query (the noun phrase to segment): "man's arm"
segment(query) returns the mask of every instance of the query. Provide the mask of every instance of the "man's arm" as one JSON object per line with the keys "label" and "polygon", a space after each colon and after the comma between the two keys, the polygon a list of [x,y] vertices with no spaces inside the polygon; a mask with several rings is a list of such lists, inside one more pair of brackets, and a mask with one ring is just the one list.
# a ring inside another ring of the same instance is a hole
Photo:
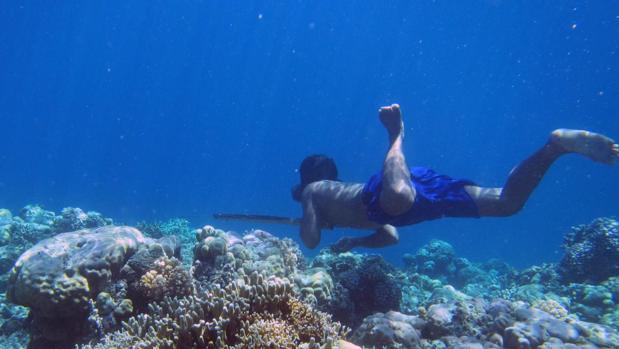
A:
{"label": "man's arm", "polygon": [[399,235],[396,228],[391,225],[384,225],[374,231],[376,232],[367,236],[357,237],[350,237],[346,236],[339,239],[336,243],[331,246],[331,251],[337,253],[346,252],[356,247],[379,248],[395,244],[399,241]]}
{"label": "man's arm", "polygon": [[319,223],[311,192],[309,190],[305,190],[302,199],[303,215],[301,220],[300,235],[302,240],[307,247],[313,249],[319,244],[321,237],[321,233]]}

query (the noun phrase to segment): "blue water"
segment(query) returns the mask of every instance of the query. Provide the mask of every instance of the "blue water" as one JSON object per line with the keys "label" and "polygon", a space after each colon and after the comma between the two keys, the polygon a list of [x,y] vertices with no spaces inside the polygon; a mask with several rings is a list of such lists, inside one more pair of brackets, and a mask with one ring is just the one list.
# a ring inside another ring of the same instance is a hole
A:
{"label": "blue water", "polygon": [[[195,225],[212,224],[241,232],[254,226],[297,239],[295,228],[213,221],[212,212],[264,213],[297,216],[301,210],[290,198],[289,188],[299,180],[295,169],[307,153],[328,153],[338,161],[341,179],[362,182],[379,169],[388,141],[376,115],[377,107],[395,102],[402,104],[407,132],[405,147],[409,162],[490,186],[502,185],[510,168],[543,143],[549,131],[557,127],[586,128],[619,138],[619,2],[612,1],[548,1],[523,2],[479,1],[195,1],[177,2],[143,1],[70,2],[14,1],[0,7],[0,206],[16,210],[31,202],[56,211],[68,205],[97,211],[124,223],[186,216]],[[401,229],[401,244],[378,251],[393,262],[435,237],[452,243],[459,254],[476,261],[497,257],[519,266],[560,259],[562,237],[571,225],[589,222],[594,217],[618,214],[619,171],[573,155],[558,160],[521,214],[505,219],[446,219]],[[346,233],[362,232],[339,230],[324,233],[321,248]]]}

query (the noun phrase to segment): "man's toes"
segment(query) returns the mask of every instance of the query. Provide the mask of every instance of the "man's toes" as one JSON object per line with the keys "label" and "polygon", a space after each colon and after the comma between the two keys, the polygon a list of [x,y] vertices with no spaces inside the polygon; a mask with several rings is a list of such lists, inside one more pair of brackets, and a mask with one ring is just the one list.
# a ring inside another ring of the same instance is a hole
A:
{"label": "man's toes", "polygon": [[380,108],[379,109],[379,113],[384,114],[389,114],[398,113],[400,108],[401,107],[397,104],[393,104],[389,106],[384,106]]}

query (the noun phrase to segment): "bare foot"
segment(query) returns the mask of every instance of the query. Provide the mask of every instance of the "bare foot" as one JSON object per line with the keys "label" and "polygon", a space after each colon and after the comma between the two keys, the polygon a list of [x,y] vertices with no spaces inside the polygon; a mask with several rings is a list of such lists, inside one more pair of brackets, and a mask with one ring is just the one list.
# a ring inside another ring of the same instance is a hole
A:
{"label": "bare foot", "polygon": [[389,139],[392,141],[399,136],[403,136],[403,123],[400,110],[400,106],[397,104],[392,104],[391,106],[387,106],[379,108],[379,116],[380,120],[387,130],[389,135]]}
{"label": "bare foot", "polygon": [[551,133],[551,143],[560,147],[562,151],[578,153],[588,157],[595,161],[607,164],[613,164],[617,159],[619,155],[619,146],[611,139],[603,135],[583,130],[557,129]]}

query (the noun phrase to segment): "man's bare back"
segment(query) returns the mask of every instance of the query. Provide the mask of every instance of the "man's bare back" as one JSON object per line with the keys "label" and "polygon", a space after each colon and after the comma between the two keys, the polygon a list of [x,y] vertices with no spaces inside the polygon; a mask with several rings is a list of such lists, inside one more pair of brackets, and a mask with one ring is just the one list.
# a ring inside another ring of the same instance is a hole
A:
{"label": "man's bare back", "polygon": [[358,183],[349,183],[326,180],[312,183],[307,186],[306,190],[310,197],[303,201],[305,203],[312,199],[314,205],[318,208],[320,219],[320,226],[327,229],[335,227],[346,227],[364,229],[373,229],[379,226],[377,223],[373,222],[368,219],[365,206],[362,200],[362,193],[364,184]]}

